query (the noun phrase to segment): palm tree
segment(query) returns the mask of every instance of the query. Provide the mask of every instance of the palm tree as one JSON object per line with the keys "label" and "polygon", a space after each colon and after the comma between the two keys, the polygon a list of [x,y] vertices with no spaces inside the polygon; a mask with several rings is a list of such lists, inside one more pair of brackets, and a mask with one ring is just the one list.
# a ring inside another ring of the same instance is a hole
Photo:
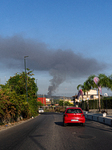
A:
{"label": "palm tree", "polygon": [[[94,79],[95,75],[90,75],[86,81],[85,82],[85,83],[87,87],[87,91],[88,89],[87,94],[88,95],[88,91],[91,89],[94,89],[95,87],[95,89],[99,87],[95,84],[95,83],[93,79]],[[100,93],[99,95],[99,102],[100,100]],[[99,109],[100,107],[100,101],[99,103]],[[88,97],[88,96],[87,96],[87,97]]]}
{"label": "palm tree", "polygon": [[88,86],[91,86],[91,88],[97,88],[98,89],[98,93],[99,107],[99,113],[101,108],[100,101],[100,92],[99,87],[101,86],[102,87],[111,88],[112,90],[112,84],[111,86],[112,80],[112,76],[108,77],[104,74],[100,74],[98,75],[99,81],[98,83],[97,86],[93,80],[95,76],[96,75],[93,75],[89,76],[86,82],[90,85]]}
{"label": "palm tree", "polygon": [[90,89],[95,88],[96,88],[96,85],[93,80],[95,76],[96,75],[90,75],[86,81],[86,82],[90,88]]}
{"label": "palm tree", "polygon": [[83,85],[81,84],[80,83],[77,87],[78,92],[80,88],[81,89],[82,89],[83,92]]}
{"label": "palm tree", "polygon": [[85,93],[86,91],[87,93],[87,99],[88,97],[88,92],[91,88],[91,86],[87,80],[84,82]]}
{"label": "palm tree", "polygon": [[99,74],[98,76],[99,80],[98,84],[95,84],[94,79],[93,81],[94,77],[97,77],[94,75],[89,76],[87,80],[82,84],[84,85],[80,84],[77,86],[78,91],[80,87],[84,93],[87,92],[87,98],[88,96],[88,91],[93,88],[94,90],[94,88],[98,89],[98,93],[99,107],[99,112],[101,108],[100,101],[100,92],[99,88],[101,85],[102,89],[104,87],[112,90],[112,75],[108,77],[104,74]]}
{"label": "palm tree", "polygon": [[111,74],[108,78],[107,83],[107,88],[112,90],[112,76]]}
{"label": "palm tree", "polygon": [[104,74],[99,74],[98,79],[99,77],[99,80],[98,85],[102,87],[109,88],[110,86],[110,81],[112,81],[108,78],[110,77],[108,77]]}
{"label": "palm tree", "polygon": [[77,86],[77,90],[82,89],[83,92],[84,86],[81,84],[80,84]]}
{"label": "palm tree", "polygon": [[[109,89],[112,88],[112,80],[109,76],[108,78],[105,74],[99,74],[98,78],[99,78],[98,86],[99,88],[101,85],[102,89],[104,87]],[[100,91],[98,87],[98,93],[99,101],[99,112],[100,110]]]}
{"label": "palm tree", "polygon": [[[88,83],[87,81],[82,84],[84,85],[79,84],[77,87],[78,91],[80,87],[84,93],[84,96],[86,91],[87,93],[87,98],[88,100],[88,92],[91,88],[91,87]],[[87,100],[87,110],[89,111],[89,104]]]}
{"label": "palm tree", "polygon": [[82,84],[80,84],[77,86],[77,90],[79,90],[80,87],[84,93],[84,96],[86,91],[87,93],[87,99],[88,97],[88,92],[91,88],[91,87],[88,82],[89,81],[85,81],[82,86]]}

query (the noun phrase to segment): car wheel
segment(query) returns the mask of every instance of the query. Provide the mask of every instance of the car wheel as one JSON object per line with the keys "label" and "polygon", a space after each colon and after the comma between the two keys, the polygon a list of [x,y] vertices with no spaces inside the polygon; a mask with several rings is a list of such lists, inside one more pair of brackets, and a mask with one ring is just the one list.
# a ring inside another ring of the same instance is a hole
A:
{"label": "car wheel", "polygon": [[63,122],[63,126],[66,127],[67,125],[67,124]]}
{"label": "car wheel", "polygon": [[85,123],[82,123],[83,128],[85,125]]}

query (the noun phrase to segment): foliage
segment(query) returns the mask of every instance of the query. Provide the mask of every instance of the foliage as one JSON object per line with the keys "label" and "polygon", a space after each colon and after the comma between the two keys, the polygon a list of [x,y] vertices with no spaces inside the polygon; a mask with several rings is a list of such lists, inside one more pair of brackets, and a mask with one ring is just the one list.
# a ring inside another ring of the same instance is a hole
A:
{"label": "foliage", "polygon": [[[10,86],[11,90],[15,90],[18,95],[26,94],[26,90],[25,77],[25,72],[23,72],[19,74],[17,72],[15,76],[11,77],[10,78],[7,83],[6,86]],[[27,71],[29,71],[27,74],[27,85],[28,95],[29,97],[35,95],[36,91],[37,91],[37,87],[34,81],[35,81],[35,78],[31,78],[32,74],[33,75],[31,70],[30,72],[28,68]]]}
{"label": "foliage", "polygon": [[38,107],[40,107],[44,105],[42,103],[38,101],[37,104]]}
{"label": "foliage", "polygon": [[[101,109],[112,109],[112,97],[105,97],[101,99]],[[98,109],[98,103],[99,103],[98,99],[94,99],[96,100],[89,100],[89,109]],[[87,106],[87,101],[81,101],[83,102],[79,103],[79,107],[80,107],[84,110],[86,110]]]}
{"label": "foliage", "polygon": [[112,75],[110,76],[109,77],[104,74],[100,74],[98,75],[99,81],[98,83],[97,86],[93,80],[95,76],[96,75],[93,75],[89,76],[87,80],[85,81],[83,85],[79,84],[77,87],[78,90],[80,86],[84,92],[87,91],[87,98],[88,96],[88,91],[93,88],[93,89],[96,88],[98,89],[98,95],[99,103],[98,101],[99,107],[99,112],[101,107],[100,100],[100,93],[99,88],[101,85],[102,89],[104,87],[108,89],[111,89],[112,91]]}
{"label": "foliage", "polygon": [[63,102],[65,101],[60,100],[59,102],[59,106],[74,106],[74,105],[67,101]]}
{"label": "foliage", "polygon": [[0,118],[4,119],[11,118],[11,116],[15,116],[15,110],[16,112],[15,104],[16,103],[12,102],[12,99],[10,102],[10,98],[11,99],[8,92],[4,93],[6,92],[4,90],[0,90]]}
{"label": "foliage", "polygon": [[101,99],[101,108],[104,109],[112,109],[112,97],[103,97],[105,98]]}
{"label": "foliage", "polygon": [[67,101],[65,101],[64,104],[64,106],[74,106],[74,105]]}
{"label": "foliage", "polygon": [[28,103],[27,100],[26,93],[25,78],[25,74],[24,72],[20,73],[16,73],[15,76],[11,77],[10,78],[5,85],[0,85],[0,118],[3,120],[8,121],[12,119],[16,120],[17,118],[21,116],[25,118],[28,118],[32,116],[36,116],[37,115],[38,107],[37,98],[36,94],[37,90],[38,90],[36,85],[34,81],[35,81],[35,78],[31,78],[32,74],[33,75],[32,73],[33,72],[28,69],[27,68],[28,73],[27,74],[27,80],[28,98]]}
{"label": "foliage", "polygon": [[77,89],[78,91],[80,87],[84,93],[85,96],[85,92],[89,93],[88,92],[91,88],[90,84],[86,81],[82,84],[84,85],[79,84],[77,87]]}
{"label": "foliage", "polygon": [[[21,113],[22,115],[23,109],[23,107],[25,107],[25,102],[24,104],[25,98],[20,96],[20,97],[17,95],[15,91],[10,91],[10,89],[6,88],[8,89],[3,88],[5,89],[1,89],[0,92],[0,119],[1,117],[2,121],[9,122],[12,118],[16,120]],[[26,109],[24,108],[24,110],[25,112],[27,108],[28,109],[28,105],[26,105]],[[28,115],[28,110],[27,112]]]}
{"label": "foliage", "polygon": [[63,101],[61,99],[59,102],[59,106],[63,106]]}
{"label": "foliage", "polygon": [[59,99],[55,99],[53,100],[54,104],[59,104],[60,99],[59,101]]}

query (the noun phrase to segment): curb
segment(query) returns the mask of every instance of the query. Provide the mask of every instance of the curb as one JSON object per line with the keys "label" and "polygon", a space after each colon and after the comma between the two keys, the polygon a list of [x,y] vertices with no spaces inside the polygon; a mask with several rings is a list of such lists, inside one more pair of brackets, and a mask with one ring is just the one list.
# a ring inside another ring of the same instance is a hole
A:
{"label": "curb", "polygon": [[112,118],[111,118],[107,116],[108,117],[98,116],[94,114],[84,113],[85,114],[85,118],[91,120],[95,121],[108,125],[112,126]]}
{"label": "curb", "polygon": [[5,125],[1,125],[0,128],[0,132],[4,130],[7,130],[8,129],[16,126],[27,122],[33,119],[34,119],[40,115],[40,113],[38,116],[34,117],[24,120],[19,121],[14,123],[10,123]]}

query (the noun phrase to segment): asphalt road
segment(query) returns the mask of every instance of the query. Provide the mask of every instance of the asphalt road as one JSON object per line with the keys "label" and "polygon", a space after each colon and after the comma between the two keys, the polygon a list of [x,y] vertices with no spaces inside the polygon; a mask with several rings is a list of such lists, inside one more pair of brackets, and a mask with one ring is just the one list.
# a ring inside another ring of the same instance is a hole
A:
{"label": "asphalt road", "polygon": [[67,127],[63,127],[63,125],[62,121],[63,115],[58,113],[45,113],[29,121],[6,130],[2,131],[0,131],[0,150],[111,150],[112,148],[112,127],[96,122],[90,120],[86,120],[86,124],[85,127],[84,127],[80,125],[68,125]]}

